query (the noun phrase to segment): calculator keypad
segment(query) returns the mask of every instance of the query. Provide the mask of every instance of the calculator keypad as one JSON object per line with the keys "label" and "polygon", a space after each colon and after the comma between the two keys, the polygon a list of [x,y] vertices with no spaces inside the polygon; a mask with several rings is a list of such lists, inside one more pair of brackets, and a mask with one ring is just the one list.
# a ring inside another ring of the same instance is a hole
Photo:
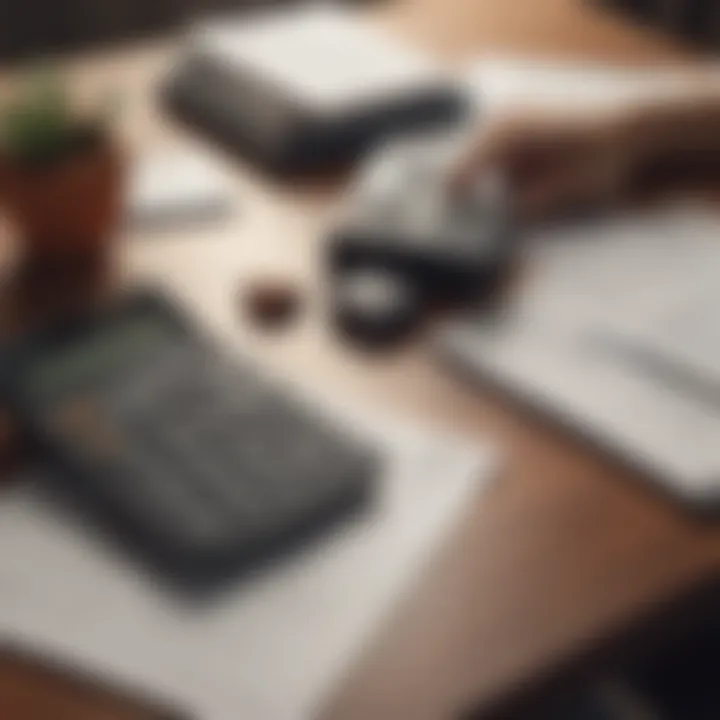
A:
{"label": "calculator keypad", "polygon": [[[89,463],[97,467],[112,493],[112,501],[124,505],[127,511],[154,523],[154,531],[161,535],[174,535],[193,546],[219,545],[233,538],[262,539],[343,490],[337,479],[353,471],[359,456],[349,444],[331,434],[248,369],[211,360],[207,353],[189,347],[176,347],[106,388],[101,402],[106,419],[101,424],[84,405],[64,410],[63,438],[83,447]],[[113,427],[117,446],[113,455],[105,451],[107,427]]]}

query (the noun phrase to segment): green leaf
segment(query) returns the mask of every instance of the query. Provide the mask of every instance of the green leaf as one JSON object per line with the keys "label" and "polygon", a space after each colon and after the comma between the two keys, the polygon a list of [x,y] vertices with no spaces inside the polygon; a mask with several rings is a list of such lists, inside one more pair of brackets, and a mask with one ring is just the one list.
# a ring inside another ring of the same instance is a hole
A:
{"label": "green leaf", "polygon": [[99,116],[91,121],[87,118],[81,118],[74,113],[67,88],[58,75],[45,67],[40,67],[29,74],[11,102],[4,107],[0,119],[0,150],[11,158],[23,162],[40,162],[56,159],[77,146],[78,140],[88,133],[90,123],[101,127],[109,121],[109,117]]}

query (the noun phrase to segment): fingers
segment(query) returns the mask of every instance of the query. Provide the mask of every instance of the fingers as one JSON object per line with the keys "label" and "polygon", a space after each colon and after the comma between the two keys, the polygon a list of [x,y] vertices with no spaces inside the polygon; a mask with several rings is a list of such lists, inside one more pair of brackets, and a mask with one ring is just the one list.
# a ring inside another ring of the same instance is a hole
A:
{"label": "fingers", "polygon": [[528,220],[538,220],[551,217],[573,205],[582,203],[584,194],[581,180],[574,173],[566,172],[554,172],[537,178],[532,182],[526,183],[516,189],[516,205],[522,217]]}
{"label": "fingers", "polygon": [[461,193],[471,188],[484,177],[491,175],[501,178],[506,193],[512,200],[514,209],[520,216],[541,214],[543,209],[551,204],[557,189],[565,185],[563,178],[555,177],[557,169],[553,167],[552,152],[548,153],[538,128],[527,118],[520,119],[510,118],[483,129],[472,142],[470,149],[452,169],[449,180],[451,191]]}
{"label": "fingers", "polygon": [[603,118],[541,116],[529,114],[501,121],[482,130],[469,151],[453,170],[450,180],[452,188],[461,190],[474,184],[478,178],[489,172],[497,173],[503,178],[518,215],[535,219],[575,205],[605,199],[616,184],[624,166],[623,149],[614,141]]}
{"label": "fingers", "polygon": [[471,143],[470,148],[456,165],[451,169],[450,178],[451,187],[461,190],[473,182],[477,176],[487,170],[496,169],[503,164],[503,157],[512,146],[516,137],[522,137],[522,133],[518,133],[515,120],[507,119],[500,123],[494,124],[480,130]]}
{"label": "fingers", "polygon": [[460,191],[465,188],[472,182],[474,178],[481,174],[484,166],[488,164],[490,141],[486,134],[482,134],[473,140],[470,150],[464,154],[460,161],[451,168],[449,179],[449,183],[452,190]]}
{"label": "fingers", "polygon": [[[558,135],[544,118],[531,115],[509,116],[481,130],[471,144],[470,149],[451,171],[450,186],[453,191],[461,192],[473,186],[480,177],[488,173],[492,173],[502,178],[507,190],[514,195],[518,189],[521,196],[527,186],[533,186],[537,179],[541,179],[551,170],[558,152],[553,144]],[[517,205],[521,210],[523,203],[521,198]]]}
{"label": "fingers", "polygon": [[527,182],[515,188],[516,202],[523,217],[529,220],[538,220],[564,213],[590,209],[617,201],[622,191],[621,175],[617,174],[611,164],[607,167],[599,167],[600,163],[561,166],[537,178],[531,183]]}

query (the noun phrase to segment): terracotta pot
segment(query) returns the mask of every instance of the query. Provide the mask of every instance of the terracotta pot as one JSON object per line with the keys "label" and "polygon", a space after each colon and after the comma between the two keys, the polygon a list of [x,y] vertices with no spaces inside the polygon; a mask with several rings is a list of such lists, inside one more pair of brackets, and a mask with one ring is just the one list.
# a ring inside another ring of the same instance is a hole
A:
{"label": "terracotta pot", "polygon": [[113,143],[108,141],[88,147],[61,160],[47,165],[34,166],[8,162],[0,157],[0,201],[17,235],[21,257],[29,261],[56,262],[66,258],[93,255],[105,255],[119,224],[123,195],[124,165],[121,153]]}

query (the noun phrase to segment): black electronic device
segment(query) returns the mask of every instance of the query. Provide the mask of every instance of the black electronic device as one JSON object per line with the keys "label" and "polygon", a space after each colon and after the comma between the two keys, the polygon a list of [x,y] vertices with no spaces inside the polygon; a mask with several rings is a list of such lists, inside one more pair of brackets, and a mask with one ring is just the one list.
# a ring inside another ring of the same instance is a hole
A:
{"label": "black electronic device", "polygon": [[361,171],[348,196],[345,208],[334,230],[330,246],[330,265],[335,274],[369,266],[396,273],[411,280],[426,299],[444,301],[472,301],[487,298],[500,286],[515,255],[516,247],[509,204],[499,179],[489,175],[479,180],[473,187],[462,190],[451,189],[449,176],[458,147],[458,137],[431,135],[421,135],[411,139],[389,142],[377,150]]}
{"label": "black electronic device", "polygon": [[194,325],[169,297],[153,292],[139,292],[103,311],[82,317],[7,350],[4,376],[8,397],[29,436],[49,465],[52,482],[169,581],[188,590],[212,590],[248,567],[286,550],[369,497],[377,461],[371,450],[263,376],[247,361],[225,354]]}
{"label": "black electronic device", "polygon": [[307,172],[347,162],[373,146],[376,142],[400,131],[450,125],[465,115],[468,103],[462,90],[429,59],[384,36],[380,30],[371,30],[347,8],[308,6],[262,13],[257,17],[210,24],[199,29],[191,39],[163,87],[163,96],[171,111],[225,146],[243,153],[280,172]]}

